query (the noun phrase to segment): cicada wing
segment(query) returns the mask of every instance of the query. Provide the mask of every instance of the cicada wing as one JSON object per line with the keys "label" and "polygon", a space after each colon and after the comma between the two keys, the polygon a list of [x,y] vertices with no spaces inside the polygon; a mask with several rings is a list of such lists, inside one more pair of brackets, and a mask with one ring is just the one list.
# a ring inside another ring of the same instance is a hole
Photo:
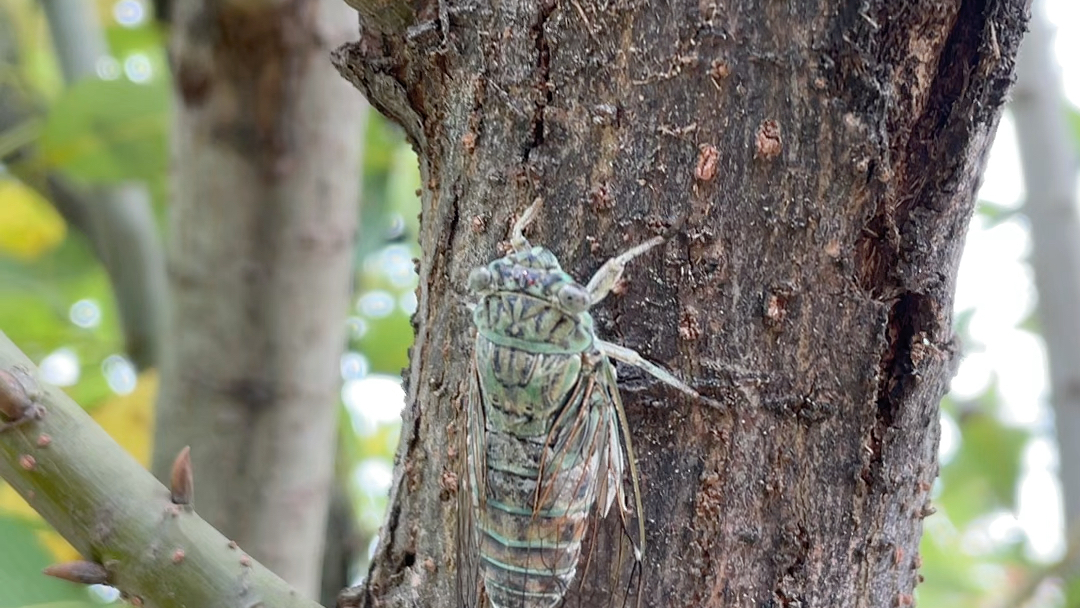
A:
{"label": "cicada wing", "polygon": [[481,580],[479,566],[479,544],[476,520],[485,496],[485,456],[486,452],[484,411],[476,361],[474,356],[470,373],[469,391],[466,399],[464,432],[459,434],[459,451],[462,465],[459,469],[458,508],[458,558],[457,565],[458,591],[462,608],[482,608]]}
{"label": "cicada wing", "polygon": [[[601,376],[601,384],[609,396],[612,407],[608,409],[609,419],[609,450],[611,466],[611,475],[615,484],[615,496],[623,531],[634,545],[634,560],[640,562],[643,556],[645,547],[645,532],[644,517],[636,458],[633,450],[631,433],[619,391],[614,366],[605,359]],[[629,512],[623,480],[624,469],[628,469],[633,501],[633,513]],[[637,528],[632,534],[630,522],[631,516],[637,521]]]}
{"label": "cicada wing", "polygon": [[[579,592],[568,596],[566,606],[579,606],[616,608],[639,605],[641,594],[642,557],[645,539],[643,512],[636,465],[629,432],[613,366],[605,357],[598,366],[595,373],[597,398],[603,400],[600,449],[602,453],[595,516],[583,549]],[[614,521],[606,520],[605,516],[618,519]],[[617,513],[610,513],[612,505]]]}
{"label": "cicada wing", "polygon": [[[642,592],[645,540],[645,518],[640,487],[640,482],[630,429],[617,384],[617,380],[614,365],[605,359],[604,372],[602,376],[603,385],[609,393],[612,406],[608,411],[611,422],[609,440],[610,461],[619,465],[611,467],[610,478],[615,487],[615,500],[619,513],[622,535],[630,544],[633,551],[633,562],[630,578],[636,573],[636,605],[640,607]],[[633,500],[633,512],[629,511],[630,506],[626,500],[624,474],[627,470],[629,474],[630,488]],[[629,598],[632,581],[628,579],[625,591]],[[619,562],[624,557],[620,551]],[[636,526],[632,525],[636,519]]]}

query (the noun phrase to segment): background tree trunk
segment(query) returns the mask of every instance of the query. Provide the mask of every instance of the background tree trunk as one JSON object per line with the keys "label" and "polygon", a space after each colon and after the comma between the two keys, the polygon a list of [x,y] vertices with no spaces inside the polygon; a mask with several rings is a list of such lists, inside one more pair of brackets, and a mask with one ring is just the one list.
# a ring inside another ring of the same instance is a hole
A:
{"label": "background tree trunk", "polygon": [[[402,123],[418,149],[424,181],[418,328],[409,375],[410,389],[388,518],[365,588],[348,593],[347,605],[455,605],[455,479],[461,472],[460,437],[473,330],[464,306],[468,271],[494,257],[512,215],[541,195],[546,204],[529,237],[552,248],[572,274],[585,281],[602,260],[686,218],[679,235],[633,264],[625,292],[598,307],[598,332],[678,371],[699,390],[727,405],[726,413],[705,409],[631,369],[621,368],[622,388],[640,464],[648,526],[643,606],[903,606],[911,603],[919,568],[918,543],[937,467],[938,407],[958,354],[950,323],[955,274],[978,180],[1011,75],[1027,9],[1021,1],[715,3],[503,2],[496,7],[445,0],[415,3],[416,22],[403,32],[390,19],[362,21],[361,40],[338,51],[338,66],[380,110]],[[613,554],[597,552],[590,567],[603,571]],[[568,597],[572,606],[591,591],[573,588]]]}
{"label": "background tree trunk", "polygon": [[174,5],[172,55],[176,79],[175,186],[170,227],[169,275],[173,308],[162,371],[154,459],[154,472],[164,480],[179,448],[190,443],[198,485],[198,513],[307,596],[317,597],[335,445],[340,356],[345,344],[345,316],[350,294],[356,224],[364,105],[339,78],[327,60],[329,51],[354,31],[355,15],[338,0],[299,0],[287,2],[185,2]]}
{"label": "background tree trunk", "polygon": [[1080,539],[1080,365],[1080,318],[1075,307],[1080,300],[1080,219],[1076,199],[1077,157],[1073,137],[1065,113],[1066,104],[1053,51],[1053,30],[1043,14],[1045,2],[1037,2],[1031,26],[1018,60],[1018,78],[1010,109],[1016,121],[1026,194],[1024,212],[1030,220],[1033,244],[1032,262],[1038,291],[1039,317],[1047,347],[1052,401],[1059,449],[1059,473],[1064,497],[1064,513],[1070,538]]}

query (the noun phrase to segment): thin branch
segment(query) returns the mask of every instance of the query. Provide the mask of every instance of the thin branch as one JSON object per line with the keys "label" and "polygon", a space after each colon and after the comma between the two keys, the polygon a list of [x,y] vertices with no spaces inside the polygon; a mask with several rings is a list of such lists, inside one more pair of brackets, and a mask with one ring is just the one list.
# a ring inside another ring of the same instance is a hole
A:
{"label": "thin branch", "polygon": [[110,277],[121,323],[127,355],[139,370],[155,366],[159,358],[165,302],[167,294],[164,253],[153,212],[145,188],[135,184],[127,184],[96,192],[81,190],[57,174],[49,174],[46,179],[47,189],[44,193],[67,221],[85,235]]}
{"label": "thin branch", "polygon": [[[38,383],[35,366],[4,334],[0,332],[0,404],[22,404],[3,408],[5,425],[0,425],[0,475],[90,562],[103,565],[108,574],[108,582],[132,598],[139,597],[143,606],[162,607],[239,608],[259,605],[268,608],[316,608],[318,604],[303,598],[276,575],[261,566],[187,507],[172,503],[170,492],[108,436],[78,405],[59,389]],[[24,412],[24,420],[10,419]]]}
{"label": "thin branch", "polygon": [[339,485],[335,489],[331,499],[323,560],[320,595],[321,601],[326,605],[334,605],[338,596],[352,581],[349,576],[352,571],[362,572],[366,570],[367,562],[367,549],[371,539],[370,534],[358,528],[353,505],[344,489]]}
{"label": "thin branch", "polygon": [[[44,180],[27,179],[23,174],[19,178],[42,191],[52,202],[68,223],[84,234],[110,276],[125,338],[125,351],[137,368],[144,369],[156,365],[159,353],[166,293],[164,254],[146,186],[133,184],[97,189],[78,189],[55,173],[49,173]],[[87,77],[95,77],[98,61],[107,55],[107,45],[95,6],[90,3],[43,0],[59,62],[68,85]]]}
{"label": "thin branch", "polygon": [[97,13],[97,6],[92,3],[80,2],[73,3],[65,0],[42,0],[41,4],[45,11],[52,36],[54,46],[66,83],[71,84],[82,79],[95,76],[99,60],[107,55],[107,45]]}

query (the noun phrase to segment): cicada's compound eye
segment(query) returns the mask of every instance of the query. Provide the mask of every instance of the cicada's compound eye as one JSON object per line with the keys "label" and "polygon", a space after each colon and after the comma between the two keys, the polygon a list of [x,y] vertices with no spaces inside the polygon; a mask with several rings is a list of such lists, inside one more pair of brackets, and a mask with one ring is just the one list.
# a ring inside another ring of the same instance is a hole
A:
{"label": "cicada's compound eye", "polygon": [[581,313],[588,309],[590,301],[589,294],[582,286],[571,283],[563,286],[558,292],[558,298],[560,306],[565,310],[572,313]]}
{"label": "cicada's compound eye", "polygon": [[468,286],[471,292],[481,292],[486,290],[491,286],[493,279],[492,274],[488,268],[484,267],[479,267],[472,270],[468,279]]}

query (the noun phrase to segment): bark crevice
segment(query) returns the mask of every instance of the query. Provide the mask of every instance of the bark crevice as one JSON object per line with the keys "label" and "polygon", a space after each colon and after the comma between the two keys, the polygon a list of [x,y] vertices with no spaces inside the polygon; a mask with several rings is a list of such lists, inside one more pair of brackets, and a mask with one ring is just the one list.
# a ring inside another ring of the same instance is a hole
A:
{"label": "bark crevice", "polygon": [[547,37],[546,24],[549,17],[555,10],[557,3],[553,2],[544,2],[541,6],[535,23],[530,30],[535,38],[535,45],[537,78],[536,89],[534,93],[536,97],[530,123],[529,136],[526,142],[522,156],[523,164],[529,165],[532,152],[544,143],[544,113],[547,106],[554,98],[553,85],[550,80],[550,55],[551,51]]}

